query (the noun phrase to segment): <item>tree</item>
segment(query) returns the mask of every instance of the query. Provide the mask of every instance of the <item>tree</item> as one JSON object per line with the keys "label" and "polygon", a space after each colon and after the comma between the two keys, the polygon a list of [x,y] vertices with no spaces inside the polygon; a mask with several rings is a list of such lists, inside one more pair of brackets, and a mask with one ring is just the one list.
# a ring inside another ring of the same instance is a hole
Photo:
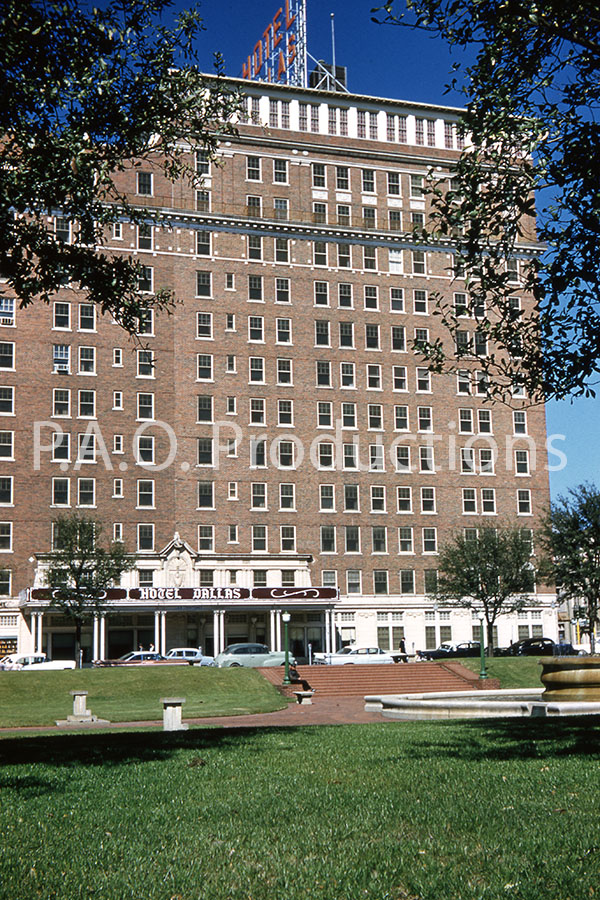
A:
{"label": "tree", "polygon": [[219,134],[233,130],[231,119],[238,102],[222,81],[219,60],[213,78],[201,74],[195,64],[194,44],[203,27],[196,8],[178,15],[171,29],[160,21],[174,0],[109,0],[99,9],[79,0],[0,0],[0,65],[4,98],[0,110],[0,272],[23,308],[38,300],[46,302],[67,282],[79,288],[105,313],[111,313],[130,333],[136,330],[140,313],[151,302],[157,308],[168,308],[174,300],[170,291],[159,290],[150,302],[137,292],[141,268],[132,258],[112,255],[104,250],[108,226],[123,219],[147,223],[152,215],[148,209],[136,208],[114,182],[114,174],[143,165],[173,181],[186,177],[197,183],[199,178],[191,161],[196,149],[214,156]]}
{"label": "tree", "polygon": [[554,577],[560,597],[565,600],[572,601],[575,607],[583,611],[586,623],[582,630],[590,635],[591,652],[595,649],[595,629],[599,619],[600,603],[600,491],[593,485],[581,484],[553,503],[542,532],[542,539],[548,555],[547,565]]}
{"label": "tree", "polygon": [[99,522],[87,517],[74,514],[57,518],[54,527],[54,549],[49,553],[46,575],[47,586],[52,590],[52,604],[73,621],[76,633],[75,644],[76,658],[79,664],[80,655],[82,624],[103,608],[105,590],[118,583],[123,573],[133,568],[135,558],[129,555],[121,542],[112,542],[106,547],[101,545],[102,526]]}
{"label": "tree", "polygon": [[498,616],[517,611],[526,605],[534,589],[535,569],[532,563],[531,534],[520,529],[487,527],[471,529],[466,533],[457,533],[452,540],[440,550],[437,589],[431,598],[439,603],[472,609],[483,615],[486,623],[487,639],[487,651],[490,656],[494,647],[493,628]]}
{"label": "tree", "polygon": [[[499,0],[485,3],[480,0],[393,0],[377,10],[378,20],[426,30],[475,57],[465,71],[462,87],[456,74],[448,90],[459,88],[467,102],[462,124],[468,143],[458,162],[450,190],[431,173],[432,213],[428,236],[448,241],[465,273],[477,329],[487,337],[492,352],[478,363],[489,372],[493,391],[504,395],[518,378],[533,397],[595,394],[590,383],[600,370],[600,193],[598,189],[600,134],[600,12],[598,4],[583,0]],[[438,371],[458,363],[453,352],[441,340],[422,348]],[[440,301],[438,312],[453,335],[465,325],[447,303]],[[520,311],[513,299],[526,292],[533,296],[532,310]],[[537,250],[533,233],[534,190],[537,194]],[[519,285],[514,284],[514,267],[519,266]]]}

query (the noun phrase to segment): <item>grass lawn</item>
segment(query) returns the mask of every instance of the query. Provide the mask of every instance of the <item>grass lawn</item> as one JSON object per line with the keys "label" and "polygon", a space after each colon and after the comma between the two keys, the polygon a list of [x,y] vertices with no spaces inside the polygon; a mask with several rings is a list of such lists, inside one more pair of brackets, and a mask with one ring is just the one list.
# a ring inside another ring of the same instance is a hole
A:
{"label": "grass lawn", "polygon": [[[486,659],[486,667],[489,677],[499,679],[501,689],[522,688],[543,688],[541,681],[542,668],[539,664],[541,657],[525,657],[505,658],[501,657],[497,658]],[[467,658],[456,660],[472,671],[478,674],[481,668],[479,658]]]}
{"label": "grass lawn", "polygon": [[600,747],[600,717],[561,720],[515,720],[449,723],[404,723],[253,730],[197,729],[175,734],[152,732],[66,734],[6,738],[0,741],[1,782],[0,805],[3,850],[0,897],[13,900],[307,900],[582,900],[597,897],[600,880]]}
{"label": "grass lawn", "polygon": [[0,727],[20,725],[47,725],[72,713],[73,703],[69,692],[73,689],[88,690],[87,707],[96,715],[114,722],[162,718],[161,696],[181,696],[186,698],[183,713],[184,718],[274,711],[286,707],[286,702],[260,674],[248,669],[222,669],[207,667],[175,666],[34,672],[0,672]]}

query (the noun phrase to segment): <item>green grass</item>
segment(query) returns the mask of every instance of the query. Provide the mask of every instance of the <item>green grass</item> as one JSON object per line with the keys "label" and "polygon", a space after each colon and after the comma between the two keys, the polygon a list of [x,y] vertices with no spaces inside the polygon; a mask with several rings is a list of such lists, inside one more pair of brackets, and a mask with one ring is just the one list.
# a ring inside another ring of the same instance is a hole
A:
{"label": "green grass", "polygon": [[[500,658],[486,659],[486,667],[489,677],[499,679],[501,689],[522,688],[542,688],[541,677],[542,670],[539,664],[541,657],[536,657]],[[473,658],[456,660],[477,674],[480,670],[480,660]]]}
{"label": "green grass", "polygon": [[93,714],[114,722],[162,719],[161,696],[181,696],[186,698],[182,716],[189,718],[274,711],[285,707],[287,702],[258,672],[247,669],[222,669],[206,667],[172,666],[35,672],[0,672],[0,727],[38,725],[47,725],[72,713],[73,704],[70,689],[88,690],[87,707]]}
{"label": "green grass", "polygon": [[96,733],[4,738],[1,742],[2,900],[337,900],[587,900],[597,896],[600,873],[600,841],[597,812],[600,801],[600,717],[563,720],[501,720],[476,723],[403,723],[254,730],[196,729],[183,733]]}

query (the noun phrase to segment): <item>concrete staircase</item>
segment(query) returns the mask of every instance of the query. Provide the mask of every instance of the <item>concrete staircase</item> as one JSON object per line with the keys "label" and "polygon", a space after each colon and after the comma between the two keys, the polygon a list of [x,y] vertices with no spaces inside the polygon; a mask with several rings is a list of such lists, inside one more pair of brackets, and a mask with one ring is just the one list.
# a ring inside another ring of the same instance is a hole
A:
{"label": "concrete staircase", "polygon": [[[450,664],[431,662],[388,665],[297,666],[299,677],[306,680],[316,692],[315,701],[320,697],[349,697],[382,694],[415,693],[470,690],[477,690],[479,677],[457,663]],[[281,686],[284,671],[279,667],[258,670],[273,684]],[[485,687],[494,687],[488,683]]]}

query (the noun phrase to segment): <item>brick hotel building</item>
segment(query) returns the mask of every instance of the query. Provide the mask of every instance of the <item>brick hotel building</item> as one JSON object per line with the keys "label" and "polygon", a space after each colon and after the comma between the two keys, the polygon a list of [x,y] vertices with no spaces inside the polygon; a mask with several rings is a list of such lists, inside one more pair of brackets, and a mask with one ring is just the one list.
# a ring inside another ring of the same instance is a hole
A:
{"label": "brick hotel building", "polygon": [[[117,224],[108,243],[115,254],[133,254],[143,266],[142,291],[172,288],[178,301],[172,314],[144,318],[137,343],[95,311],[75,289],[21,312],[7,293],[0,301],[0,590],[0,637],[4,650],[40,648],[58,657],[73,653],[73,629],[35,589],[43,587],[44,564],[57,514],[77,510],[103,521],[107,533],[137,554],[136,569],[123,577],[123,590],[85,630],[86,658],[112,656],[151,641],[160,647],[201,644],[209,653],[236,639],[281,644],[281,611],[291,611],[291,646],[300,657],[341,641],[395,648],[403,636],[410,651],[450,639],[471,639],[476,624],[468,610],[437,610],[427,595],[435,581],[437,550],[456,530],[509,522],[532,534],[548,500],[544,409],[516,396],[512,407],[489,402],[477,359],[487,349],[473,319],[464,316],[464,340],[472,342],[473,356],[456,375],[431,375],[411,347],[412,340],[443,335],[429,295],[436,290],[461,307],[466,285],[453,270],[452,243],[415,244],[411,230],[428,219],[423,187],[428,172],[447,182],[461,147],[456,109],[337,92],[231,80],[245,95],[246,111],[237,136],[222,140],[216,164],[198,154],[195,165],[205,178],[201,191],[183,182],[173,185],[149,165],[119,174],[134,203],[160,212],[161,226]],[[558,637],[553,595],[538,592],[525,612],[500,620],[497,639],[502,645],[528,634]],[[520,240],[522,257],[540,251],[533,232]],[[70,224],[59,217],[48,220],[62,239],[70,240]],[[515,303],[523,303],[514,259]]]}

